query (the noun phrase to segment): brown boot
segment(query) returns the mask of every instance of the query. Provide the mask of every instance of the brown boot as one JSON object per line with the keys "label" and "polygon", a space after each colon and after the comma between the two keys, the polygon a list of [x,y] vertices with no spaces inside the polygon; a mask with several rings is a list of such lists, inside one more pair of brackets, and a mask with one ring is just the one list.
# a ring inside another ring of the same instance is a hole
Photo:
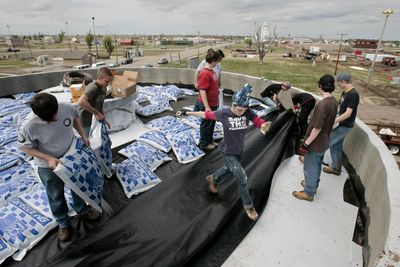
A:
{"label": "brown boot", "polygon": [[71,237],[72,233],[72,229],[69,225],[69,227],[63,228],[59,227],[58,233],[57,235],[59,240],[62,242],[68,241]]}
{"label": "brown boot", "polygon": [[341,171],[336,169],[329,166],[325,167],[324,166],[323,170],[325,173],[337,175],[339,176],[341,173]]}
{"label": "brown boot", "polygon": [[217,189],[217,185],[214,181],[212,175],[208,175],[207,177],[206,175],[206,179],[208,183],[209,187],[209,191],[214,194],[215,194],[219,191]]}
{"label": "brown boot", "polygon": [[246,213],[249,218],[254,221],[256,221],[257,220],[259,216],[257,212],[253,206],[252,208],[248,209],[245,208]]}
{"label": "brown boot", "polygon": [[215,149],[217,147],[211,143],[205,146],[200,146],[200,149],[207,151],[211,151]]}
{"label": "brown boot", "polygon": [[85,214],[79,215],[79,218],[82,220],[91,221],[95,221],[99,219],[100,219],[101,215],[98,211],[91,207],[89,207],[87,212]]}
{"label": "brown boot", "polygon": [[313,200],[313,196],[309,196],[308,194],[303,191],[294,191],[293,190],[292,195],[295,197],[301,200],[304,200],[312,202]]}

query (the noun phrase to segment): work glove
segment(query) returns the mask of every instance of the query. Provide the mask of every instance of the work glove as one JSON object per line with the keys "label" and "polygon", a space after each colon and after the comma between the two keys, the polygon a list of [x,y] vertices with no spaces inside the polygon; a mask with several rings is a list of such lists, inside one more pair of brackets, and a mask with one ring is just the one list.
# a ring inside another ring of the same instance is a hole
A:
{"label": "work glove", "polygon": [[187,110],[180,110],[176,112],[176,116],[186,116],[187,114]]}
{"label": "work glove", "polygon": [[272,122],[269,121],[265,122],[261,125],[260,130],[263,135],[264,135],[269,131],[271,124],[271,123]]}
{"label": "work glove", "polygon": [[303,143],[300,147],[298,151],[299,156],[300,155],[304,155],[306,154],[309,147],[310,146],[305,143]]}

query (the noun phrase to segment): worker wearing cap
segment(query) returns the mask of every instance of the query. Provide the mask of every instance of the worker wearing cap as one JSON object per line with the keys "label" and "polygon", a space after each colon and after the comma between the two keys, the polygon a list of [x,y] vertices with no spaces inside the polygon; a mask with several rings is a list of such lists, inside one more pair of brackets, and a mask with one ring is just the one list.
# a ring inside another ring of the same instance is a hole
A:
{"label": "worker wearing cap", "polygon": [[278,95],[281,90],[287,90],[291,88],[291,84],[289,82],[285,81],[286,82],[278,83],[274,83],[270,85],[266,88],[260,94],[264,101],[270,106],[277,107],[279,108],[279,102],[277,98]]}
{"label": "worker wearing cap", "polygon": [[258,214],[253,205],[253,200],[249,192],[247,185],[247,176],[241,164],[241,159],[244,147],[244,140],[246,131],[251,120],[256,127],[260,128],[263,134],[267,132],[271,122],[266,122],[257,116],[254,111],[248,108],[250,98],[249,98],[252,88],[250,85],[246,84],[242,89],[234,94],[231,108],[225,108],[214,111],[207,111],[191,112],[184,110],[177,112],[176,116],[187,115],[193,115],[204,119],[213,121],[218,120],[223,124],[224,138],[220,145],[223,160],[225,164],[219,169],[212,174],[206,177],[211,193],[218,193],[217,185],[223,178],[226,173],[231,172],[237,180],[239,187],[239,191],[242,202],[247,215],[252,220],[257,220]]}
{"label": "worker wearing cap", "polygon": [[343,91],[340,98],[339,103],[338,112],[337,116],[335,120],[335,124],[339,124],[332,132],[330,138],[330,151],[332,162],[329,166],[323,168],[324,172],[336,175],[341,175],[342,157],[344,138],[349,134],[355,123],[359,101],[359,94],[354,88],[351,82],[351,74],[343,72],[339,74],[336,79],[339,86]]}

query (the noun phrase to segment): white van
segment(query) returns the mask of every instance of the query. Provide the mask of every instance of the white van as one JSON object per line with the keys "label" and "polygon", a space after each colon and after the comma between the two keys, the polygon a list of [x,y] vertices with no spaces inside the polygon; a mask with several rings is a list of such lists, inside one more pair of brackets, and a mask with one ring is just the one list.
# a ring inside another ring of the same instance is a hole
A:
{"label": "white van", "polygon": [[72,67],[75,69],[85,69],[90,67],[90,64],[82,64],[84,65],[79,65]]}
{"label": "white van", "polygon": [[99,66],[104,66],[105,64],[104,60],[103,62],[100,62],[94,63],[90,66],[93,68],[95,68]]}

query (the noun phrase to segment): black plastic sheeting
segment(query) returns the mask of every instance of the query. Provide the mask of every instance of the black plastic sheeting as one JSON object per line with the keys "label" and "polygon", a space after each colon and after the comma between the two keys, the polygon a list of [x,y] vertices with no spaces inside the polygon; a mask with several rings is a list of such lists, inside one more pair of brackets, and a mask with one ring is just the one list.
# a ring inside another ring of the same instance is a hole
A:
{"label": "black plastic sheeting", "polygon": [[[50,233],[31,250],[21,262],[15,262],[9,259],[4,262],[4,266],[154,266],[220,266],[233,251],[250,230],[254,224],[245,214],[238,192],[236,182],[232,176],[226,178],[218,187],[219,192],[216,196],[207,191],[205,176],[219,168],[222,164],[221,153],[216,149],[197,161],[186,165],[179,164],[172,152],[168,154],[175,160],[159,167],[156,171],[162,182],[150,190],[130,199],[126,197],[116,177],[105,180],[102,206],[103,215],[101,220],[93,223],[83,222],[75,218],[72,223],[75,230],[72,242],[62,243],[57,240],[57,228]],[[272,177],[280,162],[294,153],[296,123],[292,111],[286,111],[279,114],[271,114],[269,119],[274,120],[272,131],[264,136],[253,126],[249,128],[246,137],[246,145],[242,160],[242,164],[246,170],[250,192],[254,199],[255,208],[259,211],[263,210],[268,200]],[[194,97],[174,103],[174,109],[178,110],[180,106],[194,103]],[[125,158],[116,153],[120,148],[114,150],[114,161],[119,162]],[[266,243],[274,240],[265,240]]]}

